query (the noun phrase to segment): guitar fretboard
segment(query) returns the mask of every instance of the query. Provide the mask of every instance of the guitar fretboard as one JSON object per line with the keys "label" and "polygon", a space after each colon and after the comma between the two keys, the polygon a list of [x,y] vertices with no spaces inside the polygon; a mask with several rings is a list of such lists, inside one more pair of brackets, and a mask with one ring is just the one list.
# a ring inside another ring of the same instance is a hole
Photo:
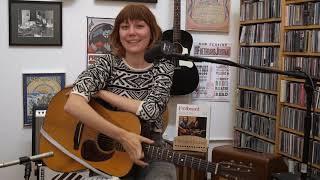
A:
{"label": "guitar fretboard", "polygon": [[180,10],[181,4],[180,0],[174,0],[174,14],[173,31],[173,42],[179,42],[180,38],[181,40],[180,25],[180,18],[181,20],[180,16],[181,14]]}
{"label": "guitar fretboard", "polygon": [[216,172],[216,165],[210,162],[191,156],[181,153],[177,153],[169,149],[167,149],[151,145],[143,145],[145,156],[150,159],[155,160],[162,160],[167,161],[180,166],[190,167],[194,169],[196,169],[202,171],[214,173]]}

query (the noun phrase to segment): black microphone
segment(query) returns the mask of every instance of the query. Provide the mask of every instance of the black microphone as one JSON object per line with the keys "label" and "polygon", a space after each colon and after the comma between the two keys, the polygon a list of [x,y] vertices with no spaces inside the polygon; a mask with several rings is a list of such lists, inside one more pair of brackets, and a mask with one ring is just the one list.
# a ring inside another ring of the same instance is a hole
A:
{"label": "black microphone", "polygon": [[146,51],[144,55],[144,59],[149,63],[154,63],[152,62],[158,61],[163,58],[168,57],[172,52],[173,54],[174,48],[174,44],[170,42],[166,41],[160,41],[160,43],[156,43],[153,47],[147,50]]}

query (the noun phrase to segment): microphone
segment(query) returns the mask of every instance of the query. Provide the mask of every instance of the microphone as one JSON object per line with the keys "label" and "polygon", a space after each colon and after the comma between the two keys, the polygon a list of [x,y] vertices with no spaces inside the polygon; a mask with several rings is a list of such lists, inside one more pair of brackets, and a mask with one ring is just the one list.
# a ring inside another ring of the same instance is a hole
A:
{"label": "microphone", "polygon": [[156,43],[153,47],[147,50],[146,51],[144,55],[144,59],[149,63],[154,63],[152,62],[158,61],[163,58],[167,57],[171,54],[173,53],[174,49],[174,44],[170,42],[166,41],[160,41],[160,43]]}
{"label": "microphone", "polygon": [[48,153],[44,153],[28,157],[27,156],[21,157],[20,156],[19,160],[15,160],[10,162],[4,163],[0,163],[0,168],[2,168],[18,164],[23,164],[27,162],[39,160],[40,159],[49,157],[53,156],[53,152],[46,152]]}

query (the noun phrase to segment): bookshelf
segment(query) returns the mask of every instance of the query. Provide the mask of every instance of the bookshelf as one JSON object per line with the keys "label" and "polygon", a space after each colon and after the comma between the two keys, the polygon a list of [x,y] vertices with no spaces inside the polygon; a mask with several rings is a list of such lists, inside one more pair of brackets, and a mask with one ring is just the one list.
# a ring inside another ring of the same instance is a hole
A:
{"label": "bookshelf", "polygon": [[[281,5],[283,14],[281,19],[282,23],[282,28],[280,46],[283,47],[280,59],[280,64],[281,70],[288,71],[293,71],[299,68],[313,77],[320,78],[320,46],[318,36],[320,39],[320,17],[319,19],[320,2],[313,0],[282,0]],[[291,166],[291,172],[299,172],[300,164],[302,161],[304,129],[304,120],[306,113],[306,94],[304,88],[304,80],[291,78],[284,76],[280,76],[279,79],[281,85],[279,103],[280,111],[279,131],[279,138],[276,142],[279,144],[277,152],[286,158]],[[320,165],[320,138],[319,127],[317,126],[313,131],[314,137],[311,135],[312,143],[311,153],[309,153],[310,163],[313,174],[320,175]],[[313,117],[313,121],[319,123],[320,119],[320,104],[319,100],[320,94],[316,91],[314,98],[315,103]],[[320,84],[316,83],[316,90],[320,92]]]}
{"label": "bookshelf", "polygon": [[[268,74],[242,69],[238,69],[238,105],[236,108],[236,117],[234,129],[234,145],[238,147],[244,147],[253,149],[260,152],[265,152],[276,153],[277,147],[277,133],[279,118],[279,111],[278,104],[279,94],[278,75],[274,74]],[[281,28],[281,0],[271,0],[259,1],[241,0],[240,14],[239,63],[276,69],[280,68],[279,64],[281,49],[281,40],[280,36]]]}
{"label": "bookshelf", "polygon": [[[320,78],[320,0],[263,0],[259,1],[245,0],[241,0],[240,14],[239,63],[257,66],[261,66],[278,69],[285,71],[294,71],[298,68],[303,71],[316,78]],[[287,160],[290,172],[299,172],[300,166],[302,159],[304,135],[304,119],[306,115],[306,95],[303,84],[304,80],[296,79],[281,75],[269,75],[241,69],[239,69],[238,90],[238,107],[236,107],[236,115],[234,131],[234,145],[240,147],[245,147],[264,152],[276,153],[281,155]],[[310,160],[310,165],[314,174],[320,175],[320,83],[316,83],[316,90],[314,98],[314,107],[313,120],[317,125],[313,130],[311,154],[309,154]]]}

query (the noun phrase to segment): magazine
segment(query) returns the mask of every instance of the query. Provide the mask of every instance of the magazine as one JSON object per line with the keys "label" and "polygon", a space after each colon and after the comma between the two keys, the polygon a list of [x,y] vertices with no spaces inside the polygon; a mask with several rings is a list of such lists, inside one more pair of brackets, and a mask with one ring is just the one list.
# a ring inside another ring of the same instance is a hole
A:
{"label": "magazine", "polygon": [[206,104],[177,104],[176,119],[176,128],[177,136],[186,136],[184,135],[196,136],[208,139],[210,136],[209,137],[210,120],[209,115],[210,117],[210,106]]}

